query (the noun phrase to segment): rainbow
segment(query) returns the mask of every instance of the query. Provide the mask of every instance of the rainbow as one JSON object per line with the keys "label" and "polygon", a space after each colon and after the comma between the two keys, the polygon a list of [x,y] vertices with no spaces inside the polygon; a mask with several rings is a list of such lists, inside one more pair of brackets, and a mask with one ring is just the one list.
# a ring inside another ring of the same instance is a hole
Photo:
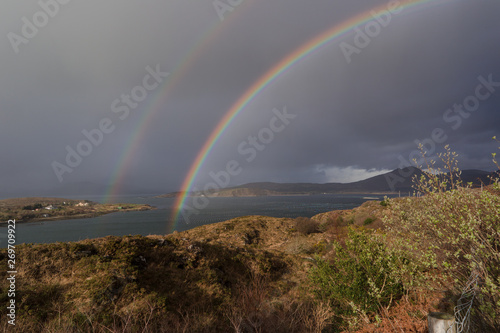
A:
{"label": "rainbow", "polygon": [[[365,12],[356,15],[336,25],[315,37],[296,49],[280,61],[263,75],[249,88],[245,91],[226,113],[212,132],[197,155],[186,176],[180,188],[180,194],[177,198],[174,205],[173,213],[170,219],[168,230],[170,232],[176,228],[180,214],[184,206],[190,190],[205,160],[222,134],[235,118],[258,94],[272,83],[282,74],[294,65],[306,57],[326,44],[341,37],[361,25],[366,23],[374,18],[372,12],[379,12],[387,9],[388,3],[371,9]],[[433,4],[437,5],[451,2],[456,0],[411,0],[407,1],[400,1],[400,9],[406,9],[412,7],[418,8],[423,7],[427,4]]]}
{"label": "rainbow", "polygon": [[[171,91],[176,85],[189,71],[192,66],[200,57],[208,46],[211,46],[222,31],[224,27],[237,20],[242,14],[253,2],[245,2],[238,6],[238,10],[231,14],[222,22],[218,21],[200,37],[191,49],[187,53],[173,71],[156,91],[158,92],[151,100],[149,106],[145,107],[146,112],[143,113],[134,128],[132,134],[124,145],[120,155],[113,169],[104,197],[103,202],[108,202],[120,192],[121,187],[125,182],[127,173],[134,161],[141,142],[148,128],[153,121],[154,117],[162,108],[170,94]],[[164,71],[167,69],[162,67],[161,70]]]}

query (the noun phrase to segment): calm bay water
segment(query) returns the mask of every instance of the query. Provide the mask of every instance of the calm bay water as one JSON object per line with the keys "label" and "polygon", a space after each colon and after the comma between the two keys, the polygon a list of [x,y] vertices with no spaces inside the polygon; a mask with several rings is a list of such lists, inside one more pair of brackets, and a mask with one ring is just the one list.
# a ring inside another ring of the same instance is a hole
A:
{"label": "calm bay water", "polygon": [[[181,231],[193,228],[202,225],[218,222],[241,216],[252,215],[262,215],[276,217],[288,217],[293,218],[301,216],[311,217],[316,214],[333,210],[354,208],[367,201],[366,197],[383,199],[383,196],[365,195],[314,195],[307,196],[258,197],[248,198],[210,198],[210,205],[197,215],[191,215],[189,224],[181,220],[174,226],[170,218],[174,199],[170,198],[154,198],[125,196],[113,198],[113,202],[130,203],[146,203],[158,208],[154,210],[141,212],[120,212],[89,219],[77,219],[46,222],[20,223],[16,225],[16,243],[48,243],[62,241],[71,241],[108,236],[167,234],[174,230]],[[85,197],[89,200],[101,202],[102,197]],[[6,227],[2,226],[0,230],[0,235],[5,235]],[[5,236],[0,243],[5,243]]]}

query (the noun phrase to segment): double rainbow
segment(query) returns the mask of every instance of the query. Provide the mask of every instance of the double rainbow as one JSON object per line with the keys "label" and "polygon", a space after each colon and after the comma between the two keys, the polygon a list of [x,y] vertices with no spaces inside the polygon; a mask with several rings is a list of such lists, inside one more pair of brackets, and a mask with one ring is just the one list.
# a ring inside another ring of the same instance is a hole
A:
{"label": "double rainbow", "polygon": [[[296,49],[276,64],[257,80],[252,86],[247,89],[225,114],[208,138],[193,162],[180,188],[181,195],[177,197],[173,208],[173,212],[167,223],[167,232],[170,232],[176,228],[180,214],[184,206],[190,190],[207,157],[225,130],[239,113],[263,90],[290,68],[323,46],[340,38],[357,27],[366,23],[374,18],[372,13],[387,10],[388,4],[384,4],[356,15],[336,25],[315,37]],[[135,159],[135,154],[139,149],[142,139],[155,116],[166,102],[167,98],[175,84],[181,80],[204,51],[230,23],[234,22],[243,14],[245,7],[249,9],[251,2],[244,2],[237,10],[221,23],[216,24],[204,34],[177,67],[160,88],[148,107],[137,123],[135,129],[123,149],[112,174],[104,201],[108,200],[119,192],[120,187],[125,181],[126,174]],[[408,0],[399,2],[400,8],[405,9],[412,7],[419,9],[458,1],[460,0]]]}
{"label": "double rainbow", "polygon": [[[247,89],[225,114],[206,141],[190,168],[180,188],[180,194],[175,201],[173,214],[168,222],[168,232],[175,230],[179,219],[179,216],[184,206],[190,190],[195,180],[207,157],[223,133],[242,110],[263,90],[276,80],[280,75],[315,51],[319,49],[323,46],[343,36],[357,27],[366,23],[374,19],[373,13],[387,10],[388,4],[384,4],[354,16],[318,35],[293,51],[275,65],[257,80],[251,87]],[[455,0],[411,0],[409,1],[400,1],[399,9],[406,9],[412,7],[420,7],[424,8],[425,5],[437,5],[451,2]]]}

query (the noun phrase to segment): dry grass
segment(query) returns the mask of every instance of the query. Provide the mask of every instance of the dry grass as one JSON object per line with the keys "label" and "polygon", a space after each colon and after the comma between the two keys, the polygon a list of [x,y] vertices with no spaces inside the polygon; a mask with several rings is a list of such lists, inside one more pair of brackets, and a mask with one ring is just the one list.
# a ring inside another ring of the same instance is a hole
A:
{"label": "dry grass", "polygon": [[434,312],[439,310],[438,305],[443,296],[440,292],[421,291],[420,293],[411,295],[404,298],[389,309],[381,308],[377,317],[371,318],[370,324],[364,324],[362,328],[353,331],[357,333],[398,333],[407,332],[424,333],[428,332],[427,321],[427,313]]}
{"label": "dry grass", "polygon": [[[17,282],[18,328],[25,327],[20,331],[41,332],[216,332],[236,330],[239,324],[242,331],[267,331],[279,321],[283,332],[290,332],[289,323],[296,323],[296,310],[305,307],[299,297],[290,302],[290,295],[300,295],[299,289],[307,279],[307,265],[300,259],[282,250],[291,239],[302,235],[291,230],[292,220],[257,217],[249,217],[238,221],[231,221],[165,237],[158,236],[146,237],[110,237],[76,242],[17,246],[18,269]],[[6,291],[6,250],[0,252],[0,286]],[[0,296],[0,316],[6,316],[4,303],[9,300],[3,292]],[[247,243],[248,234],[254,235],[254,242]]]}
{"label": "dry grass", "polygon": [[[329,256],[332,241],[340,241],[346,237],[346,226],[352,220],[363,229],[362,222],[367,216],[380,217],[386,208],[375,202],[369,202],[354,210],[325,213],[312,218],[321,232],[306,234],[299,232],[293,219],[256,216],[243,217],[166,236],[109,237],[78,242],[17,246],[18,270],[18,305],[17,330],[21,332],[272,332],[333,332],[331,321],[333,312],[328,304],[316,301],[310,291],[307,273],[314,263],[313,255]],[[371,327],[375,330],[388,328],[411,317],[416,328],[424,324],[426,319],[410,314],[426,310],[425,306],[407,302],[392,306],[386,316],[379,314],[380,322],[370,317]],[[6,251],[0,250],[0,287],[5,291]],[[0,316],[5,316],[6,293],[0,295]],[[373,222],[368,228],[375,228],[378,222]]]}

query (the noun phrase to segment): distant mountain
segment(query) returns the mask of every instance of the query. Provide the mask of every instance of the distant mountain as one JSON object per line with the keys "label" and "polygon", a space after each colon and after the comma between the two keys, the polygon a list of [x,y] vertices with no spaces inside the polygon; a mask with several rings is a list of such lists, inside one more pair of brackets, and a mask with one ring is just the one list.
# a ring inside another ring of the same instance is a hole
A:
{"label": "distant mountain", "polygon": [[399,168],[388,173],[376,176],[360,181],[351,183],[343,184],[346,192],[361,192],[365,193],[376,192],[386,192],[390,193],[399,192],[407,192],[412,191],[413,178],[416,176],[419,177],[424,173],[420,169],[413,167],[402,168],[404,169]]}
{"label": "distant mountain", "polygon": [[[412,181],[414,176],[420,177],[424,171],[414,167],[410,167],[402,169],[397,169],[385,174],[380,175],[356,182],[346,183],[327,183],[323,184],[311,183],[285,183],[259,182],[244,184],[239,186],[221,189],[207,196],[228,197],[241,197],[264,196],[289,195],[335,194],[349,194],[360,193],[367,194],[371,193],[375,194],[406,193],[413,192]],[[493,173],[479,170],[463,170],[461,176],[465,184],[471,182],[478,187],[481,183],[490,184],[489,176]],[[206,193],[200,192],[192,192],[192,196],[208,195]],[[161,197],[172,197],[179,193],[169,193]]]}
{"label": "distant mountain", "polygon": [[284,194],[288,195],[297,194],[319,194],[326,193],[330,194],[339,193],[385,193],[404,192],[411,191],[412,187],[412,177],[415,175],[420,175],[422,171],[413,167],[402,169],[397,169],[391,172],[373,177],[360,181],[349,183],[328,183],[324,184],[306,183],[285,184],[275,183],[251,183],[232,188],[221,190],[222,193],[237,189],[245,188],[250,189],[268,190],[274,194]]}
{"label": "distant mountain", "polygon": [[487,185],[491,183],[491,176],[496,173],[494,172],[488,172],[480,170],[463,170],[461,174],[461,178],[464,184],[471,183],[472,183],[476,185],[480,185],[481,183]]}

